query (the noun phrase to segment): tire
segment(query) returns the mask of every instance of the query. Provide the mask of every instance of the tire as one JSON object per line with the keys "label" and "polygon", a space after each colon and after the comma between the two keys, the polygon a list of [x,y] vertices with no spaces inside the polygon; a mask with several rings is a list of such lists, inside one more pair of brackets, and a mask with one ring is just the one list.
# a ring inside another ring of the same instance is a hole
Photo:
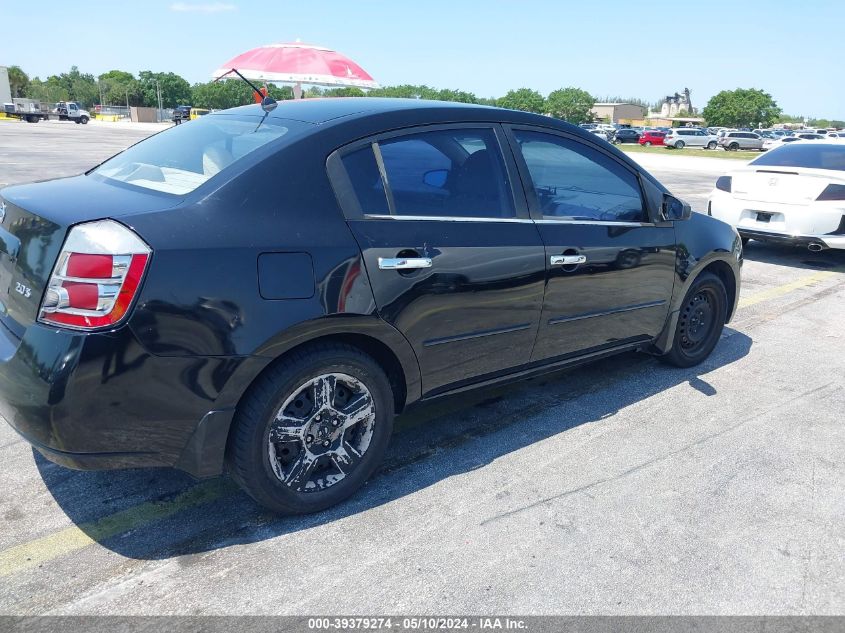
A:
{"label": "tire", "polygon": [[89,119],[88,117],[84,116],[82,116],[79,121],[80,123],[84,125],[88,123]]}
{"label": "tire", "polygon": [[711,150],[715,150],[717,147],[717,143],[714,141],[712,141],[707,144],[707,149]]}
{"label": "tire", "polygon": [[709,273],[702,273],[695,281],[686,294],[681,305],[671,350],[660,358],[666,363],[683,368],[694,366],[705,360],[710,354],[718,342],[726,320],[727,312],[727,294],[723,283],[717,276]]}
{"label": "tire", "polygon": [[[382,461],[392,433],[394,410],[393,395],[387,375],[373,359],[357,348],[343,344],[315,344],[295,353],[264,374],[250,388],[238,407],[228,441],[226,458],[230,476],[257,502],[280,514],[300,514],[320,511],[344,500],[360,488]],[[350,418],[348,427],[343,412],[352,413],[356,401],[362,403],[358,413],[367,416],[356,422]],[[273,423],[281,412],[286,412],[289,423],[283,427]],[[328,400],[321,409],[316,405],[321,393],[328,393]],[[271,443],[271,428],[277,439]]]}
{"label": "tire", "polygon": [[649,147],[653,144],[652,143],[651,141],[646,141],[642,144],[644,144],[644,146]]}
{"label": "tire", "polygon": [[739,144],[735,143],[732,143],[728,145],[727,149],[731,151],[737,151],[739,148]]}
{"label": "tire", "polygon": [[685,143],[683,141],[679,141],[674,145],[675,149],[682,149],[685,147]]}

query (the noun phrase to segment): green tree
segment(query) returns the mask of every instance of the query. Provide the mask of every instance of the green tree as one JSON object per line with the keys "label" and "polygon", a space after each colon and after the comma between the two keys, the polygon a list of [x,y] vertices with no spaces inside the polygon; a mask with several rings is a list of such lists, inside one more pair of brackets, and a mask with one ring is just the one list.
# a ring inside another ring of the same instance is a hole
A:
{"label": "green tree", "polygon": [[581,89],[573,87],[568,87],[551,92],[546,100],[546,108],[551,115],[575,124],[583,123],[591,120],[591,110],[595,103],[595,99],[587,92]]}
{"label": "green tree", "polygon": [[517,90],[511,90],[497,101],[497,105],[504,108],[519,110],[541,114],[546,110],[546,103],[542,95],[537,91],[527,88],[521,88]]}
{"label": "green tree", "polygon": [[[229,79],[220,81],[194,84],[191,90],[191,99],[182,102],[186,104],[190,102],[194,107],[213,109],[226,109],[254,103],[254,92],[250,86],[241,80]],[[268,85],[268,95],[279,101],[293,98],[292,89],[287,86],[278,87],[273,85]]]}
{"label": "green tree", "polygon": [[192,94],[191,86],[184,78],[171,72],[165,73],[155,73],[151,71],[140,71],[138,80],[139,92],[142,105],[149,107],[158,107],[158,92],[160,88],[162,108],[172,108],[178,105],[189,105]]}
{"label": "green tree", "polygon": [[36,77],[30,80],[26,93],[26,97],[46,103],[55,103],[59,101],[66,101],[70,99],[69,92],[59,80],[58,76],[52,76],[43,81]]}
{"label": "green tree", "polygon": [[30,79],[28,76],[19,66],[14,65],[7,68],[12,98],[21,98],[25,96],[29,87]]}
{"label": "green tree", "polygon": [[98,76],[98,87],[101,95],[102,103],[106,105],[126,105],[128,100],[129,105],[137,106],[141,104],[142,100],[139,88],[138,82],[132,74],[126,71],[112,70]]}
{"label": "green tree", "polygon": [[759,123],[766,127],[778,120],[782,113],[781,109],[769,94],[759,89],[740,89],[730,91],[723,91],[712,97],[701,113],[709,125],[714,126],[741,127],[757,127]]}
{"label": "green tree", "polygon": [[323,96],[328,97],[363,97],[367,96],[365,92],[362,89],[354,87],[343,87],[339,88],[328,89],[324,91]]}

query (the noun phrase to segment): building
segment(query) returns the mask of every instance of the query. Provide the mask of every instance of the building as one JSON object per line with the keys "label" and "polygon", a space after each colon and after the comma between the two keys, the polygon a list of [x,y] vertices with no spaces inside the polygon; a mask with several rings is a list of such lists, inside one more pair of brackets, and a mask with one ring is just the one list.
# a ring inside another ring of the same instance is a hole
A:
{"label": "building", "polygon": [[3,110],[3,104],[12,102],[12,98],[7,66],[0,66],[0,110]]}
{"label": "building", "polygon": [[592,116],[596,120],[612,123],[628,122],[635,120],[644,119],[648,108],[635,104],[627,103],[595,103],[591,111]]}

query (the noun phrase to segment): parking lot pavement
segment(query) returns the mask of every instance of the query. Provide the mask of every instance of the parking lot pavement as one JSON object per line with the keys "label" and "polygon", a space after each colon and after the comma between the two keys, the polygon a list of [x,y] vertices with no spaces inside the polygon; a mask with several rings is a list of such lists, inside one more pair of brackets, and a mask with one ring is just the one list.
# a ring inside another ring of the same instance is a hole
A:
{"label": "parking lot pavement", "polygon": [[[845,481],[843,408],[845,404],[845,256],[786,249],[751,242],[747,248],[739,313],[708,362],[688,370],[667,367],[645,355],[630,354],[535,380],[440,401],[402,415],[387,463],[359,495],[335,509],[307,517],[278,518],[263,511],[223,478],[198,483],[174,471],[74,472],[48,463],[4,425],[0,426],[0,473],[5,491],[0,500],[0,614],[308,614],[456,613],[679,614],[842,614],[845,610]],[[0,161],[15,145],[17,171],[0,164],[0,182],[41,177],[45,157],[61,159],[78,171],[133,139],[127,130],[19,125],[12,136],[0,127]],[[671,190],[695,186],[682,156],[654,169]]]}
{"label": "parking lot pavement", "polygon": [[[717,178],[727,172],[745,165],[747,161],[733,159],[729,160],[705,157],[677,156],[670,154],[671,150],[666,150],[666,155],[630,152],[626,154],[641,165],[671,190],[673,194],[680,197],[689,203],[694,211],[706,214],[707,200]],[[760,154],[748,152],[748,161],[755,159]]]}

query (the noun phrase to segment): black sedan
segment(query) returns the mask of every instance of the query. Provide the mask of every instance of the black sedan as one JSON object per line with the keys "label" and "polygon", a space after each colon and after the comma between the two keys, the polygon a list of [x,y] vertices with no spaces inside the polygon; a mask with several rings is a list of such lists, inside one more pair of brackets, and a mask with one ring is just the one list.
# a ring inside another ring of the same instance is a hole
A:
{"label": "black sedan", "polygon": [[295,101],[221,111],[157,134],[78,177],[10,187],[0,191],[0,415],[52,462],[79,469],[172,466],[202,478],[229,472],[253,498],[280,513],[310,512],[331,506],[354,492],[372,474],[386,451],[395,414],[413,403],[633,350],[654,354],[679,367],[693,366],[708,357],[737,306],[742,241],[729,225],[694,213],[637,164],[588,132],[552,118],[514,111],[451,103],[360,98]]}
{"label": "black sedan", "polygon": [[625,143],[638,143],[641,135],[635,130],[627,128],[623,128],[618,130],[617,131],[614,140],[614,144]]}

